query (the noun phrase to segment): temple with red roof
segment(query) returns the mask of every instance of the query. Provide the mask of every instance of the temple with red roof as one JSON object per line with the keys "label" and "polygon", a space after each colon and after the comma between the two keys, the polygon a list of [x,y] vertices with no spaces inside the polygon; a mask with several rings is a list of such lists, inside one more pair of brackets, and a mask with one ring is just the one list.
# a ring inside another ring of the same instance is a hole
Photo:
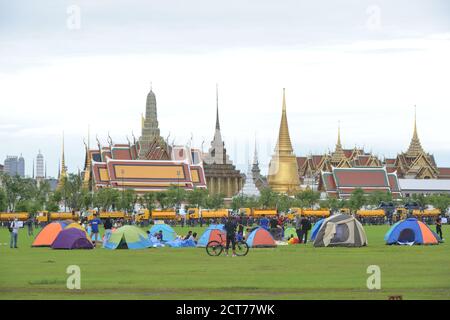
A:
{"label": "temple with red roof", "polygon": [[360,188],[366,193],[371,193],[377,191],[391,193],[394,198],[397,198],[401,196],[397,175],[394,173],[388,173],[385,167],[348,168],[334,168],[334,166],[330,172],[322,172],[319,184],[319,191],[325,192],[328,197],[344,199],[349,198],[354,190]]}
{"label": "temple with red roof", "polygon": [[189,190],[196,188],[206,188],[206,181],[201,150],[185,146],[179,146],[171,145],[160,136],[157,118],[155,95],[151,89],[147,97],[146,115],[142,122],[142,134],[138,141],[123,143],[113,143],[112,139],[108,136],[108,146],[102,146],[97,138],[97,148],[91,149],[89,143],[85,146],[86,150],[85,167],[83,173],[83,187],[93,190],[109,187],[120,189],[132,189],[139,193],[154,191],[162,191],[173,185]]}

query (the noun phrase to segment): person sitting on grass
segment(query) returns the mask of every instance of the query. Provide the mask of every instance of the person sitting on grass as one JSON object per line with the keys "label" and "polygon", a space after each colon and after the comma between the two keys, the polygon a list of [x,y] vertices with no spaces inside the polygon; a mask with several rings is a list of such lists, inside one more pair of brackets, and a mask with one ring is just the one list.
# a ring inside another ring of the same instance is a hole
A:
{"label": "person sitting on grass", "polygon": [[188,231],[187,235],[185,236],[183,240],[187,240],[190,239],[191,235],[192,237],[192,231],[190,231],[192,230]]}
{"label": "person sitting on grass", "polygon": [[155,237],[160,241],[162,242],[163,240],[163,233],[161,229],[159,232],[155,233]]}

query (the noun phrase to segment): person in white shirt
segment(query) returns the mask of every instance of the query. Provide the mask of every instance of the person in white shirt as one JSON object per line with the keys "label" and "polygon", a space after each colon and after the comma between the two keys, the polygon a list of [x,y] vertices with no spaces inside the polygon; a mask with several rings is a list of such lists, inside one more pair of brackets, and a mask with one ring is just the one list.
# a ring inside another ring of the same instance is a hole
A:
{"label": "person in white shirt", "polygon": [[19,248],[17,247],[18,235],[18,231],[20,227],[19,224],[17,217],[11,222],[10,227],[11,238],[10,243],[10,248]]}

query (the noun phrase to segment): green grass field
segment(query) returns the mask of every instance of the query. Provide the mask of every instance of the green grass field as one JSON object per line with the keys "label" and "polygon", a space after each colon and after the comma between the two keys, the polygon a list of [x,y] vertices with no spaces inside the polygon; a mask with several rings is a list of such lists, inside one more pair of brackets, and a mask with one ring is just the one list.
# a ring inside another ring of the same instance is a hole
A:
{"label": "green grass field", "polygon": [[[370,226],[365,228],[370,246],[362,248],[314,248],[311,244],[303,245],[282,246],[272,249],[251,249],[247,257],[209,257],[203,248],[153,248],[145,250],[107,250],[103,249],[62,251],[45,248],[30,248],[32,240],[23,229],[19,236],[19,248],[15,250],[9,249],[9,233],[6,228],[0,228],[0,299],[385,299],[393,295],[401,295],[405,299],[450,299],[450,246],[446,243],[435,246],[421,246],[405,247],[384,245],[383,238],[388,226]],[[78,265],[81,269],[81,290],[70,290],[66,288],[66,268],[70,265]],[[368,265],[378,265],[381,269],[381,290],[369,290],[366,286]],[[444,236],[450,234],[450,226],[444,226]],[[189,229],[175,228],[178,233],[185,234]],[[193,228],[198,233],[201,228]]]}

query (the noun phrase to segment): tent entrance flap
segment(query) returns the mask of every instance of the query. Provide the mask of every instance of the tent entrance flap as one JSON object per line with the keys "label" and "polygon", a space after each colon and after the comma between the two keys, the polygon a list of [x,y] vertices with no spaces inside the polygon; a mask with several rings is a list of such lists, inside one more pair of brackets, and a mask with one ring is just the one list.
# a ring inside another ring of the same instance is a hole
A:
{"label": "tent entrance flap", "polygon": [[121,239],[119,245],[118,243],[117,249],[128,249],[128,247],[127,243],[125,239],[125,238],[124,234]]}
{"label": "tent entrance flap", "polygon": [[413,230],[408,228],[405,229],[401,231],[399,236],[398,239],[399,242],[414,242],[415,240],[415,234]]}

